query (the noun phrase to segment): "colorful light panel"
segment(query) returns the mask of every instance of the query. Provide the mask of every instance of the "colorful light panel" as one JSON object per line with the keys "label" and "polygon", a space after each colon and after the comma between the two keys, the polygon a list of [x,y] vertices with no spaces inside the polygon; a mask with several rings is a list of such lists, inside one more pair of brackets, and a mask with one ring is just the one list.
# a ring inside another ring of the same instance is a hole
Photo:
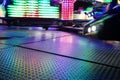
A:
{"label": "colorful light panel", "polygon": [[62,20],[73,20],[73,11],[74,7],[73,9],[74,5],[74,0],[63,0],[62,3],[62,12],[61,10],[62,14],[61,13],[62,17],[61,16]]}
{"label": "colorful light panel", "polygon": [[50,6],[50,0],[13,0],[13,4],[12,5],[8,5],[8,9],[7,7],[8,11],[8,16],[11,17],[33,17],[36,18],[34,17],[39,18],[60,18],[59,15],[59,11],[60,13],[59,8],[60,7]]}

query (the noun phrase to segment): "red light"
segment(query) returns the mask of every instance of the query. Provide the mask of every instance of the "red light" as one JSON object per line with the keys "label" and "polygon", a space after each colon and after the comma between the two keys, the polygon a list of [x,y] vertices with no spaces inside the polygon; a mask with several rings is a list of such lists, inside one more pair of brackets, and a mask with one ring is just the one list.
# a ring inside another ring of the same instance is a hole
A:
{"label": "red light", "polygon": [[63,0],[62,5],[62,12],[61,10],[62,14],[62,20],[73,20],[73,9],[74,5],[72,4],[74,4],[74,0]]}

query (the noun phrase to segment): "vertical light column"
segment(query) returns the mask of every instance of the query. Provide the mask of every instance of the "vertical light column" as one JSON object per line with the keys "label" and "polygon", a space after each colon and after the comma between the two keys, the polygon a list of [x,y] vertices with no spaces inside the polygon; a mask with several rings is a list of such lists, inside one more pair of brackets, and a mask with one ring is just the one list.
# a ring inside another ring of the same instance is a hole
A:
{"label": "vertical light column", "polygon": [[73,20],[73,14],[74,4],[74,0],[63,0],[62,3],[62,7],[61,16],[62,20]]}

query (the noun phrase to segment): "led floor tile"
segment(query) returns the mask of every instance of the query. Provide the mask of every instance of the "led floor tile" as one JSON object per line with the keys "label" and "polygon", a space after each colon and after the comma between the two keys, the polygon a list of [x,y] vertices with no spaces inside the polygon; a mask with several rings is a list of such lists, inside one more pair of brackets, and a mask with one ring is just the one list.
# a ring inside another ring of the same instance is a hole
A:
{"label": "led floor tile", "polygon": [[39,50],[49,52],[60,55],[62,55],[75,58],[86,60],[89,60],[95,62],[109,65],[114,66],[119,66],[120,68],[120,63],[119,65],[120,59],[120,48],[119,46],[115,46],[108,44],[105,43],[100,41],[89,39],[83,37],[77,36],[75,36],[71,35],[73,36],[68,36],[55,39],[44,41],[42,42],[38,42],[30,44],[26,44],[22,45],[23,47]]}
{"label": "led floor tile", "polygon": [[0,79],[3,80],[119,80],[120,78],[119,73],[120,75],[120,68],[114,68],[102,65],[96,64],[91,63],[79,60],[63,57],[62,56],[52,55],[50,54],[37,51],[30,50],[21,48],[13,47],[15,48],[12,48],[0,50]]}
{"label": "led floor tile", "polygon": [[[46,31],[42,30],[38,31],[30,30],[6,30],[1,32],[1,37],[12,37],[11,39],[1,40],[0,41],[0,80],[119,80],[120,78],[119,73],[120,75],[120,46],[113,45],[103,42],[83,37],[79,35],[79,36],[64,32],[60,31]],[[14,47],[12,46],[10,45],[14,45]],[[9,45],[4,45],[7,44]]]}

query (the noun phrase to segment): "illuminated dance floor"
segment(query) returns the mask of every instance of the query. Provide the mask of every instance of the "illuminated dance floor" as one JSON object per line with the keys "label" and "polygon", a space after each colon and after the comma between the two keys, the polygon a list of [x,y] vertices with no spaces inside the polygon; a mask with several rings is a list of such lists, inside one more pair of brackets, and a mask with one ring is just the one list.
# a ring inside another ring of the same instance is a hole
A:
{"label": "illuminated dance floor", "polygon": [[120,78],[119,73],[120,75],[120,47],[119,42],[117,45],[113,44],[109,44],[105,42],[98,40],[71,33],[50,29],[48,31],[40,29],[38,30],[34,30],[30,28],[28,30],[22,29],[10,29],[0,30],[1,32],[0,37],[0,80],[119,80]]}

